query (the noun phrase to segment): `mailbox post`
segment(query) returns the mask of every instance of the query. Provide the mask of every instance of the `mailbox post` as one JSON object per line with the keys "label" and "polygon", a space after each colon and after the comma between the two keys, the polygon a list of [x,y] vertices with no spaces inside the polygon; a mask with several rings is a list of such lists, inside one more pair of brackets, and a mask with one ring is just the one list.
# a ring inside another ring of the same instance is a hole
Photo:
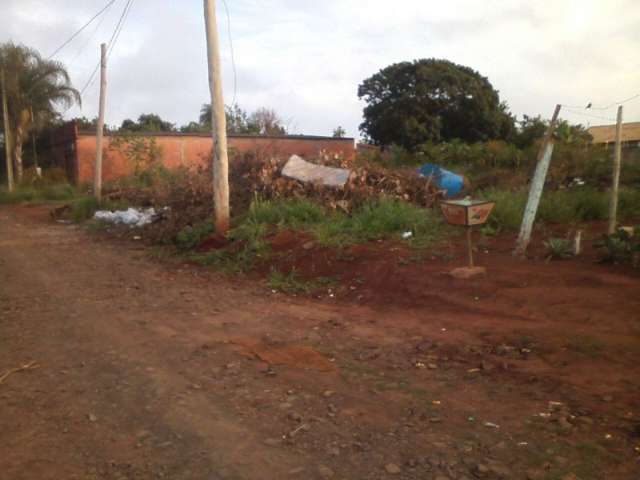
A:
{"label": "mailbox post", "polygon": [[486,222],[496,202],[477,200],[473,200],[469,198],[459,200],[447,200],[440,203],[441,209],[448,223],[452,225],[463,226],[466,228],[466,236],[468,260],[468,266],[463,268],[458,268],[449,273],[454,276],[464,278],[468,278],[478,274],[486,273],[484,267],[476,267],[473,259],[472,236],[472,228],[477,225],[482,225]]}

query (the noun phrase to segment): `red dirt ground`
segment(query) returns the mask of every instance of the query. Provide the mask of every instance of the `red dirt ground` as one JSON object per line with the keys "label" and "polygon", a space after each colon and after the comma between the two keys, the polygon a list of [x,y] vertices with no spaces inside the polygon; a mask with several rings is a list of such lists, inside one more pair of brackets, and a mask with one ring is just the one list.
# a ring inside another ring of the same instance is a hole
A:
{"label": "red dirt ground", "polygon": [[[295,267],[301,278],[341,275],[331,290],[314,292],[321,298],[295,297],[272,292],[254,277],[230,277],[190,265],[153,263],[140,242],[103,238],[77,227],[52,223],[45,207],[0,207],[0,339],[0,373],[35,359],[39,368],[13,373],[0,384],[0,479],[277,479],[286,478],[387,479],[632,479],[640,476],[640,274],[629,267],[596,264],[593,249],[577,259],[548,262],[541,259],[540,237],[535,240],[532,260],[516,260],[510,254],[513,238],[483,239],[477,254],[478,263],[488,268],[486,279],[456,280],[443,273],[464,263],[460,238],[425,252],[385,242],[330,252],[310,243],[309,237],[283,234],[273,242],[282,271]],[[592,238],[602,226],[590,226]]]}

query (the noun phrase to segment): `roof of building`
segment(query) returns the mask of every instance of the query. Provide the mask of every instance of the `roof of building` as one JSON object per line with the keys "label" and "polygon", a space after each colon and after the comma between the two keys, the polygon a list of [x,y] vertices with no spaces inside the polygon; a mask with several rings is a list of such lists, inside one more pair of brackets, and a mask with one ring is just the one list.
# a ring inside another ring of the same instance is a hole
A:
{"label": "roof of building", "polygon": [[[615,142],[616,124],[610,125],[594,126],[589,128],[588,131],[593,137],[593,143],[598,144]],[[640,122],[622,123],[622,142],[635,141],[640,141]]]}

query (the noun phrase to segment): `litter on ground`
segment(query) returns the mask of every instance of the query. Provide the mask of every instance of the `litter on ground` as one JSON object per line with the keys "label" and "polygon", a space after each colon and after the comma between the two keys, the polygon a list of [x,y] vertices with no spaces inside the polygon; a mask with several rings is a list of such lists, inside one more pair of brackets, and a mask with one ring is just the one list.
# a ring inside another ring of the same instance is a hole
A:
{"label": "litter on ground", "polygon": [[117,211],[100,210],[95,212],[94,217],[97,220],[115,224],[121,224],[140,227],[151,223],[156,219],[158,214],[154,208],[141,209],[129,208],[126,210],[115,210]]}
{"label": "litter on ground", "polygon": [[337,168],[314,164],[308,162],[296,155],[292,155],[282,169],[282,175],[286,177],[295,179],[304,182],[319,183],[325,186],[334,187],[343,187],[349,178],[350,170],[343,168]]}

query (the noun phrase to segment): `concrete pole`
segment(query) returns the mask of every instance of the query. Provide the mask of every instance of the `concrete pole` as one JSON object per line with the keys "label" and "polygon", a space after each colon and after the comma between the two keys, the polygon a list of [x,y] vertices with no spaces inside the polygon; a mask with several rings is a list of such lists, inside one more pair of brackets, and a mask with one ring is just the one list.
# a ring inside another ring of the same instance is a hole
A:
{"label": "concrete pole", "polygon": [[6,161],[6,171],[7,175],[8,191],[14,191],[13,165],[11,139],[11,132],[9,118],[5,81],[5,73],[3,68],[0,72],[0,79],[2,90],[2,103],[3,113],[4,133],[4,137]]}
{"label": "concrete pole", "polygon": [[561,107],[558,103],[556,106],[539,152],[534,177],[532,181],[520,231],[515,250],[514,255],[519,256],[523,256],[529,243],[534,222],[546,179],[546,177],[554,146],[553,135]]}
{"label": "concrete pole", "polygon": [[207,45],[207,51],[209,78],[209,82],[212,110],[212,135],[214,147],[213,152],[213,183],[215,218],[215,228],[217,233],[223,235],[227,233],[230,224],[229,201],[228,161],[225,112],[222,87],[220,62],[219,41],[217,27],[215,0],[204,0],[204,9]]}
{"label": "concrete pole", "polygon": [[622,159],[621,156],[622,130],[623,107],[618,105],[614,156],[613,169],[613,176],[611,193],[609,207],[609,213],[608,234],[611,235],[615,233],[617,222],[617,215],[618,193]]}
{"label": "concrete pole", "polygon": [[94,178],[94,194],[99,203],[102,198],[102,161],[103,151],[102,147],[103,139],[105,109],[107,82],[106,72],[107,64],[107,48],[105,43],[101,44],[100,83],[99,112],[96,136],[96,156]]}

